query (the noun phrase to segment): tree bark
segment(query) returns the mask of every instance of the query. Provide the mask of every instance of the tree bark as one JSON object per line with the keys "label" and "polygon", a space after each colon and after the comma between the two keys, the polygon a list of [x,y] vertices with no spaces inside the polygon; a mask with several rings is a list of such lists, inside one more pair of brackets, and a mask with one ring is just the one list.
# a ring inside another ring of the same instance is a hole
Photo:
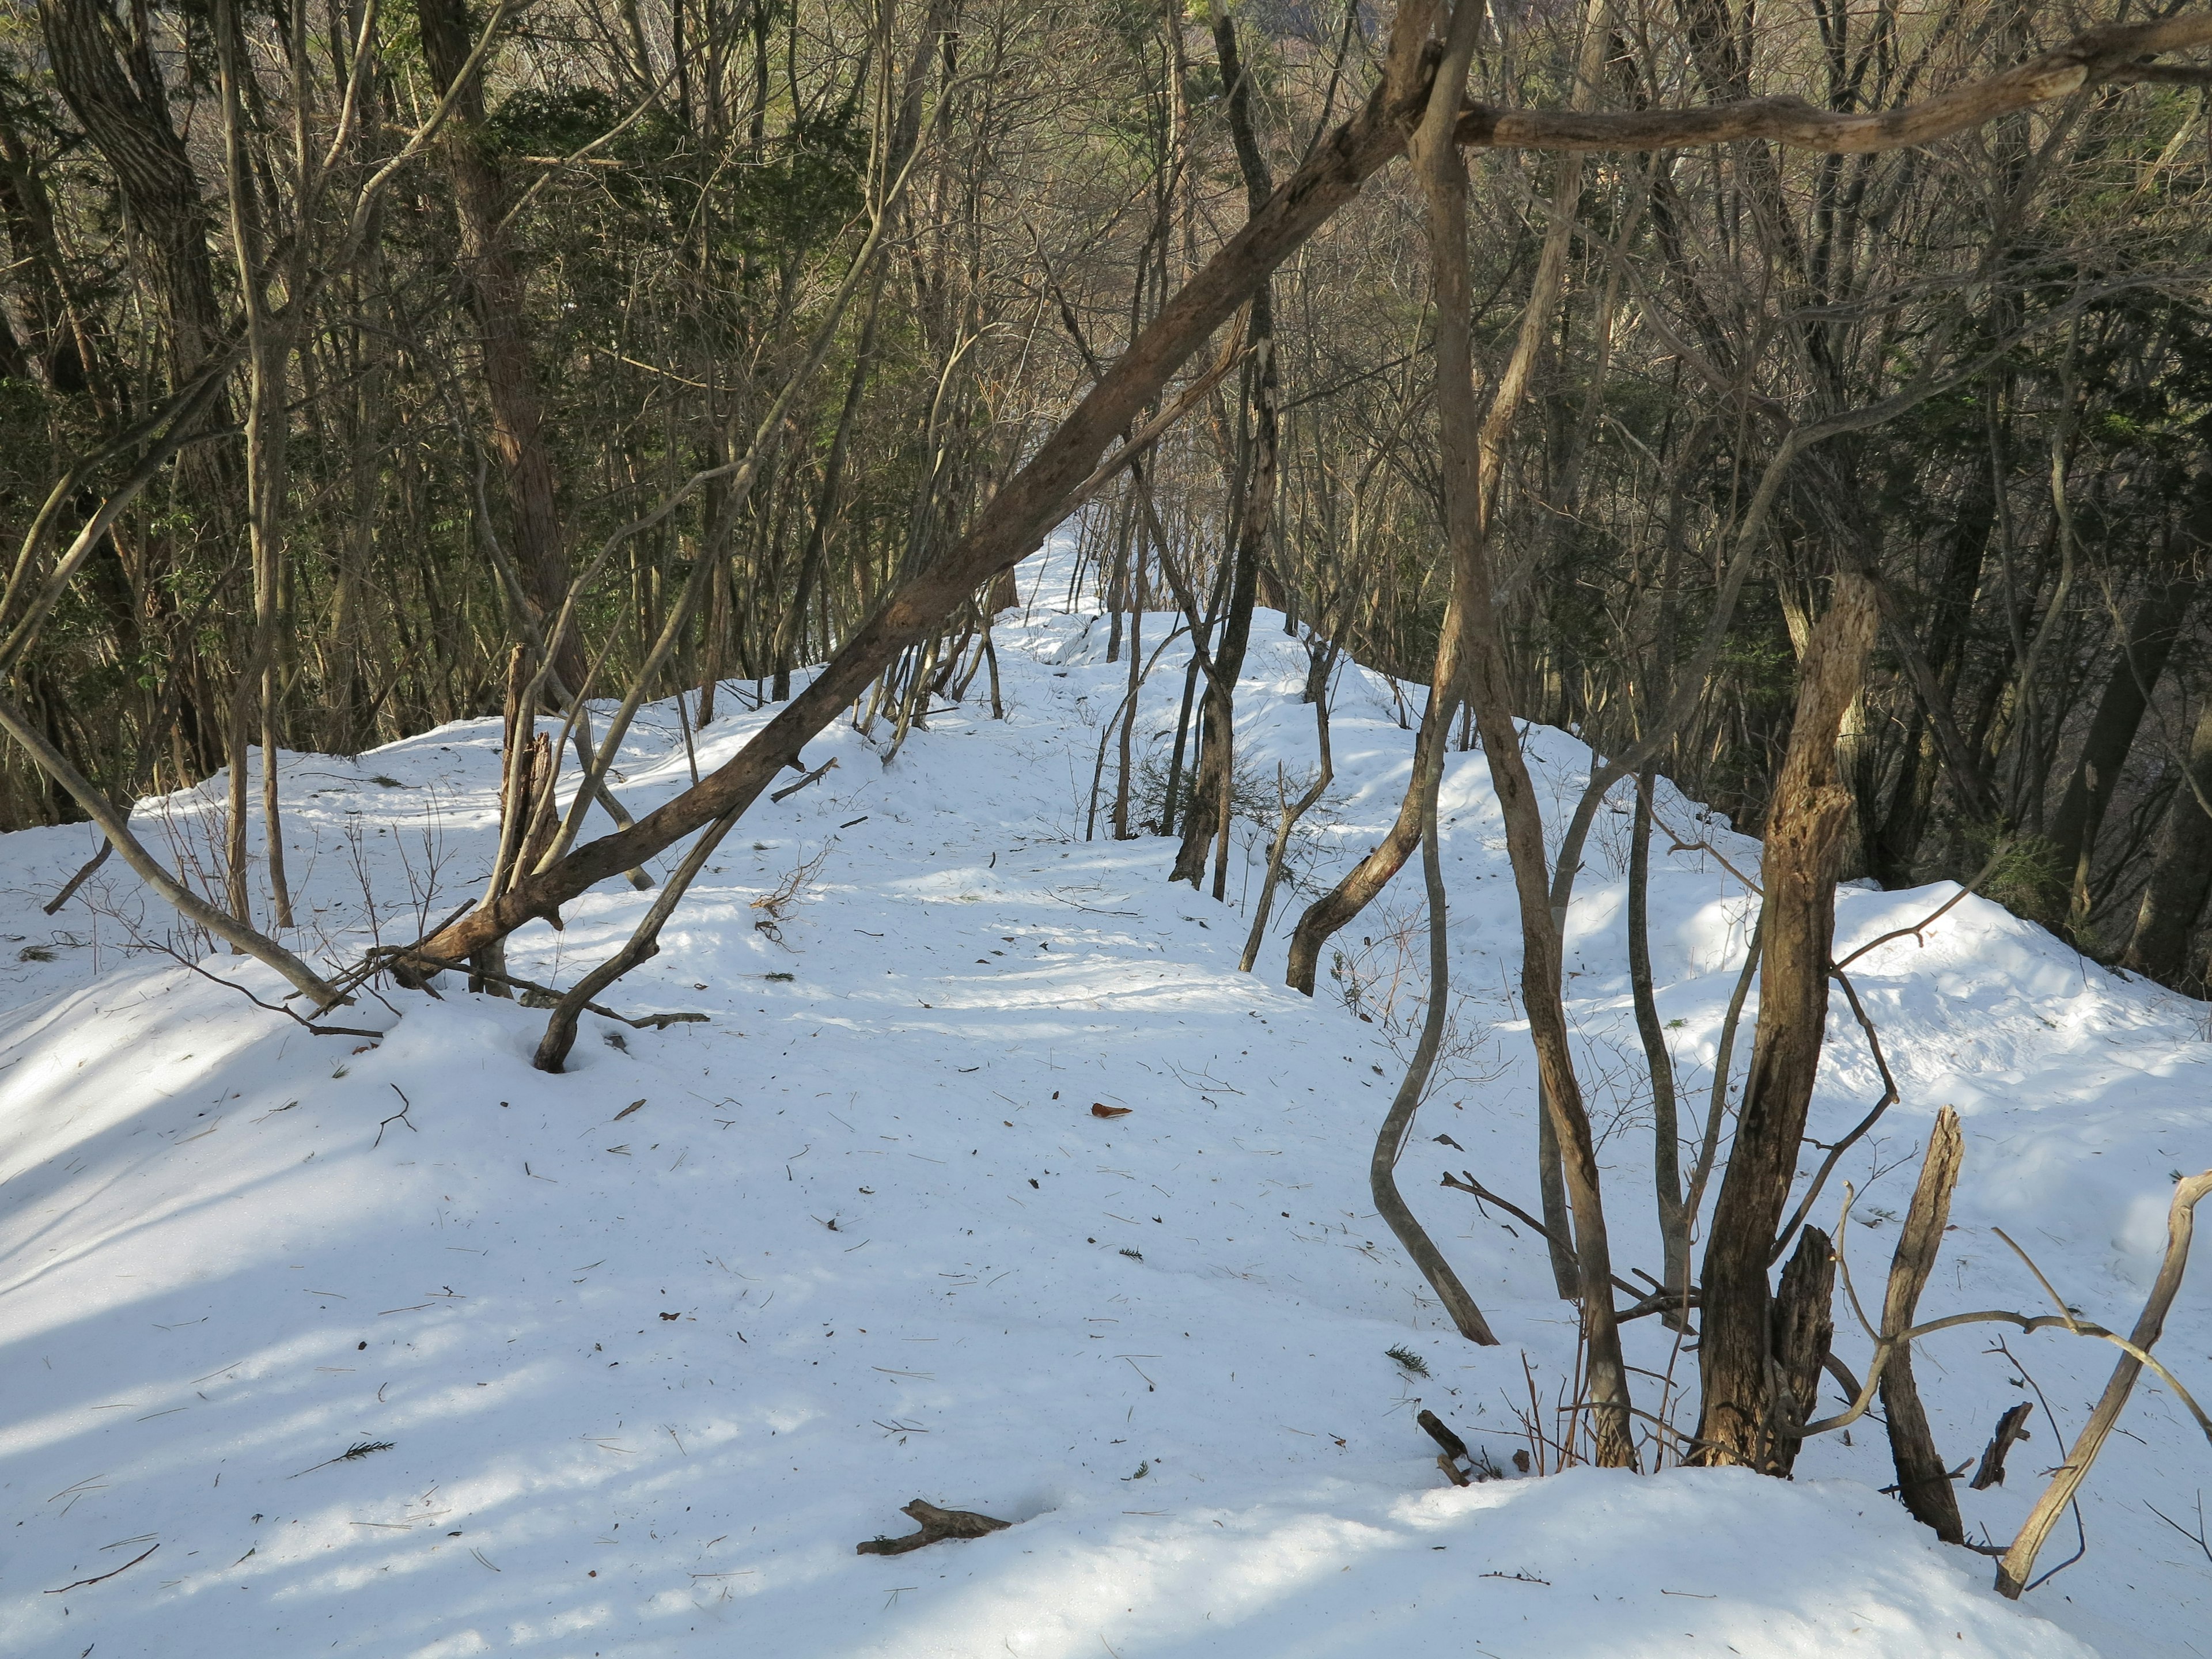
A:
{"label": "tree bark", "polygon": [[[1909,1329],[1939,1251],[1962,1158],[1962,1140],[1957,1112],[1948,1106],[1942,1109],[1931,1133],[1912,1202],[1901,1231],[1887,1287],[1881,1330],[1886,1337]],[[1962,1543],[1965,1534],[1954,1492],[1917,1391],[1910,1343],[1900,1343],[1889,1353],[1879,1384],[1901,1500],[1911,1512],[1948,1543]]]}
{"label": "tree bark", "polygon": [[1671,1055],[1656,1007],[1649,942],[1650,839],[1652,827],[1650,798],[1658,774],[1650,766],[1638,775],[1632,820],[1626,919],[1629,969],[1635,1018],[1653,1092],[1654,1166],[1657,1218],[1662,1245],[1662,1284],[1670,1287],[1688,1283],[1689,1218],[1684,1207],[1680,1168],[1680,1140],[1677,1102]]}
{"label": "tree bark", "polygon": [[[1770,1340],[1776,1366],[1775,1381],[1790,1421],[1800,1425],[1814,1421],[1818,1401],[1818,1387],[1832,1346],[1833,1330],[1832,1304],[1836,1268],[1831,1239],[1820,1229],[1807,1226],[1801,1231],[1796,1249],[1784,1273],[1773,1309]],[[1785,1478],[1790,1475],[1802,1440],[1778,1431],[1771,1446],[1771,1472]]]}
{"label": "tree bark", "polygon": [[1877,611],[1872,582],[1855,571],[1838,574],[1830,610],[1816,626],[1800,672],[1800,690],[1786,757],[1772,799],[1763,867],[1765,902],[1760,1008],[1736,1134],[1717,1205],[1701,1282],[1701,1367],[1703,1383],[1700,1462],[1762,1467],[1770,1430],[1768,1263],[1791,1182],[1825,1035],[1838,862],[1852,811],[1852,797],[1838,779],[1835,752],[1842,717],[1859,690],[1875,631]]}

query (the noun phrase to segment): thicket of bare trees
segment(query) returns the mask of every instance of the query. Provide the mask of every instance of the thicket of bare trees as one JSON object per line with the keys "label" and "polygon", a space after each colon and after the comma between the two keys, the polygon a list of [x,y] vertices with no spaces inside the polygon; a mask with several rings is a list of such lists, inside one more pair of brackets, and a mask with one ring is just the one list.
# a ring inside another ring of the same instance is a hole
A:
{"label": "thicket of bare trees", "polygon": [[[936,566],[1066,409],[1373,86],[1384,36],[1371,12],[1188,17],[1177,8],[544,3],[475,14],[449,0],[302,11],[46,0],[9,25],[0,70],[0,176],[9,258],[0,285],[0,489],[18,536],[5,664],[24,720],[111,799],[193,783],[262,744],[347,751],[501,704],[510,655],[569,611],[548,708],[580,687],[665,693],[743,678],[772,697],[854,635],[894,586]],[[1841,740],[1851,814],[1842,869],[1896,884],[1996,865],[1984,888],[2098,954],[2177,985],[2202,986],[2209,768],[2202,586],[2212,513],[2203,307],[2204,94],[2166,70],[2125,71],[1934,144],[1842,154],[1748,138],[1674,149],[1494,148],[1468,192],[1477,374],[1514,380],[1482,435],[1515,706],[1621,750],[1675,691],[1696,693],[1652,762],[1755,830],[1787,747],[1797,666],[1834,569],[1874,572],[1882,628]],[[1177,404],[1176,427],[1103,488],[1085,532],[1117,607],[1182,608],[1202,643],[1164,811],[1184,879],[1218,872],[1229,696],[1256,600],[1411,682],[1425,678],[1446,599],[1430,284],[1413,179],[1388,170],[1316,228],[1240,313],[1220,380]],[[1758,15],[1688,0],[1607,11],[1594,48],[1579,12],[1534,14],[1476,43],[1470,96],[1499,106],[1692,110],[1782,91],[1833,111],[1878,113],[2033,58],[2057,25],[2031,8],[1835,6]],[[896,726],[965,665],[987,594],[905,653],[871,696]],[[0,815],[17,824],[82,816],[83,805],[16,745],[0,772]],[[238,858],[223,896],[283,921],[283,876]]]}
{"label": "thicket of bare trees", "polygon": [[[1173,611],[1192,649],[1160,792],[1143,795],[1126,704],[1105,832],[1173,837],[1162,874],[1224,890],[1238,672],[1264,606],[1310,643],[1316,699],[1346,653],[1407,682],[1418,761],[1396,830],[1297,923],[1291,982],[1425,843],[1444,751],[1480,743],[1506,813],[1543,1102],[1537,1162],[1559,1288],[1583,1306],[1593,1455],[1637,1459],[1618,1316],[1703,1321],[1700,1457],[1787,1470],[1820,1367],[1833,1267],[1825,1235],[1784,1217],[1828,1013],[1835,880],[1964,878],[2100,958],[2201,994],[2212,859],[2212,320],[2205,17],[2171,7],[2094,27],[2053,7],[1876,1],[1597,0],[1537,8],[998,5],[991,0],[354,0],[309,8],[42,0],[0,25],[0,503],[20,542],[0,605],[0,823],[91,817],[165,896],[329,1006],[348,981],[293,956],[275,767],[248,799],[248,751],[360,749],[443,720],[503,710],[510,731],[500,852],[475,906],[384,964],[413,979],[460,964],[500,991],[509,933],[691,838],[628,948],[565,994],[539,1057],[558,1070],[584,1003],[646,955],[705,856],[813,734],[848,715],[893,753],[937,699],[996,685],[989,628],[1011,568],[1073,512],[1135,684],[1146,612]],[[1614,785],[1635,792],[1639,840],[1662,771],[1768,843],[1750,1071],[1700,1267],[1688,1247],[1711,1155],[1682,1182],[1662,1042],[1663,1293],[1615,1314],[1600,1183],[1560,997],[1559,932],[1594,812]],[[738,699],[779,709],[737,759],[635,823],[610,786],[610,761],[641,702],[678,692],[702,726]],[[118,806],[230,769],[220,890],[194,891],[130,840]],[[1375,1150],[1376,1200],[1474,1340],[1489,1330],[1396,1195],[1390,1170],[1436,1046],[1431,1036]],[[1516,719],[1571,726],[1601,762],[1569,821],[1543,823],[1521,762]],[[1901,1253],[1881,1337],[1892,1422],[1907,1423],[1914,1273]],[[1435,902],[1431,1022],[1441,1017],[1444,906]],[[1797,1237],[1777,1305],[1767,1275]]]}

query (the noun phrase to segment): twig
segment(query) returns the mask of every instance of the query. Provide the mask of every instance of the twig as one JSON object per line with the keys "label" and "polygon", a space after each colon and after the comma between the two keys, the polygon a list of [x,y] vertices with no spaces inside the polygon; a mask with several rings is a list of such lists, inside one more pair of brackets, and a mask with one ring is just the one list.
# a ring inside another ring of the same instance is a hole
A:
{"label": "twig", "polygon": [[2070,1331],[2079,1333],[2073,1310],[2069,1308],[2028,1254],[2001,1228],[1992,1226],[1991,1231],[2017,1254],[2057,1307]]}
{"label": "twig", "polygon": [[818,767],[806,773],[796,782],[770,794],[771,803],[778,803],[821,779],[827,772],[839,765],[838,757],[833,756]]}
{"label": "twig", "polygon": [[[1440,1180],[1443,1186],[1468,1193],[1480,1204],[1486,1202],[1505,1211],[1549,1243],[1551,1235],[1542,1223],[1523,1209],[1483,1187],[1468,1171],[1462,1177],[1455,1177],[1447,1170]],[[1635,1300],[1632,1308],[1617,1314],[1615,1318],[1624,1320],[1660,1310],[1663,1307],[1680,1304],[1680,1298],[1662,1288],[1650,1294],[1614,1274],[1610,1280],[1616,1288]]]}
{"label": "twig", "polygon": [[1718,849],[1706,841],[1685,841],[1658,815],[1655,802],[1651,813],[1653,822],[1669,837],[1674,852],[1698,851],[1712,856],[1727,872],[1733,876],[1753,894],[1764,897],[1764,887],[1735,867]]}
{"label": "twig", "polygon": [[235,991],[262,1009],[283,1015],[317,1036],[349,1036],[382,1038],[389,1033],[375,1030],[320,1024],[304,1017],[289,1006],[264,1000],[245,985],[223,976],[214,975],[163,940],[143,939],[148,946],[167,954],[185,969],[206,979]]}
{"label": "twig", "polygon": [[2203,1496],[2200,1490],[2196,1499],[2199,1522],[2198,1529],[2192,1533],[2147,1502],[2146,1505],[2154,1516],[2197,1544],[2206,1555],[2209,1561],[2212,1561],[2212,1542],[2208,1542],[2203,1511]]}
{"label": "twig", "polygon": [[377,1452],[393,1449],[394,1442],[362,1442],[356,1444],[340,1455],[287,1477],[288,1480],[300,1478],[305,1474],[341,1462],[360,1460]]}
{"label": "twig", "polygon": [[1877,1030],[1865,1011],[1853,986],[1838,965],[1830,971],[1843,988],[1856,1018],[1866,1037],[1884,1085],[1884,1093],[1863,1120],[1832,1146],[1796,1211],[1778,1237],[1769,1258],[1769,1265],[1781,1257],[1843,1154],[1869,1131],[1901,1096],[1881,1048]]}
{"label": "twig", "polygon": [[1980,872],[1949,899],[1917,924],[1886,933],[1854,951],[1833,967],[1838,973],[1882,944],[1906,936],[1918,937],[1961,901],[1972,894],[1992,874],[2012,845],[2008,840],[2000,842]]}
{"label": "twig", "polygon": [[106,1573],[44,1592],[47,1594],[62,1594],[72,1589],[98,1583],[117,1576],[150,1556],[161,1546],[157,1543],[129,1561]]}
{"label": "twig", "polygon": [[413,1125],[409,1114],[411,1110],[411,1103],[396,1084],[387,1084],[404,1102],[402,1110],[380,1121],[378,1134],[372,1146],[372,1151],[380,1145],[381,1136],[391,1121],[400,1121],[413,1132],[419,1133],[417,1127]]}

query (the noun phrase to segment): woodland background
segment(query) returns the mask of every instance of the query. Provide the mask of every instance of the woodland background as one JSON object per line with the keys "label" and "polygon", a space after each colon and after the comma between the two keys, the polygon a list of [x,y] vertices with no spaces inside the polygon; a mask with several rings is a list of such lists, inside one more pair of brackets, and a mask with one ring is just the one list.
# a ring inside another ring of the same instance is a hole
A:
{"label": "woodland background", "polygon": [[[1376,78],[1386,21],[1362,6],[998,5],[988,0],[538,0],[487,19],[455,0],[303,6],[43,0],[0,24],[0,515],[24,546],[8,592],[6,671],[27,720],[113,800],[196,784],[258,744],[347,754],[503,704],[514,653],[585,572],[557,657],[568,684],[715,699],[776,699],[957,533],[1087,383]],[[2201,991],[2212,840],[2212,665],[2202,593],[2212,525],[2204,90],[2111,84],[1923,149],[1832,156],[1744,143],[1639,155],[1486,154],[1469,197],[1478,370],[1527,376],[1486,425],[1489,518],[1517,711],[1615,749],[1635,738],[1695,642],[1740,535],[1759,550],[1695,708],[1657,768],[1757,834],[1788,742],[1799,657],[1838,561],[1879,571],[1883,628],[1839,751],[1856,812],[1844,871],[1894,886],[1984,872],[1982,890],[2103,958]],[[1114,609],[1188,607],[1224,667],[1241,658],[1253,604],[1405,680],[1416,715],[1448,592],[1419,191],[1403,169],[1384,173],[1279,270],[1231,367],[1141,463],[1095,495],[1083,531]],[[1579,10],[1499,8],[1475,56],[1473,95],[1509,105],[1686,106],[1783,89],[1837,111],[1880,109],[2028,58],[2083,22],[2059,6],[1651,0],[1606,11],[1595,87],[1576,75]],[[943,640],[887,674],[874,700],[904,721],[973,677],[983,595]],[[81,809],[15,744],[0,763],[0,825],[71,819]],[[145,481],[41,614],[35,555],[69,541],[135,468]],[[1749,532],[1758,485],[1789,432],[1839,416],[1852,428],[1796,455]],[[1177,830],[1174,778],[1147,822],[1125,778],[1109,831]],[[243,856],[226,880],[234,909],[283,904]]]}

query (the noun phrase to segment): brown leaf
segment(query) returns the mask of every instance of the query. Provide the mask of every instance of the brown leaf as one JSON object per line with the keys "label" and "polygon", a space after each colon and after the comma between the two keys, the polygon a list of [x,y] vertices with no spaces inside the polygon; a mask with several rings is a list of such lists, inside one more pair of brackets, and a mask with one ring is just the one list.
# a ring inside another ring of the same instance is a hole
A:
{"label": "brown leaf", "polygon": [[1103,1119],[1112,1119],[1129,1115],[1132,1109],[1109,1106],[1102,1103],[1094,1103],[1090,1111],[1093,1116]]}

